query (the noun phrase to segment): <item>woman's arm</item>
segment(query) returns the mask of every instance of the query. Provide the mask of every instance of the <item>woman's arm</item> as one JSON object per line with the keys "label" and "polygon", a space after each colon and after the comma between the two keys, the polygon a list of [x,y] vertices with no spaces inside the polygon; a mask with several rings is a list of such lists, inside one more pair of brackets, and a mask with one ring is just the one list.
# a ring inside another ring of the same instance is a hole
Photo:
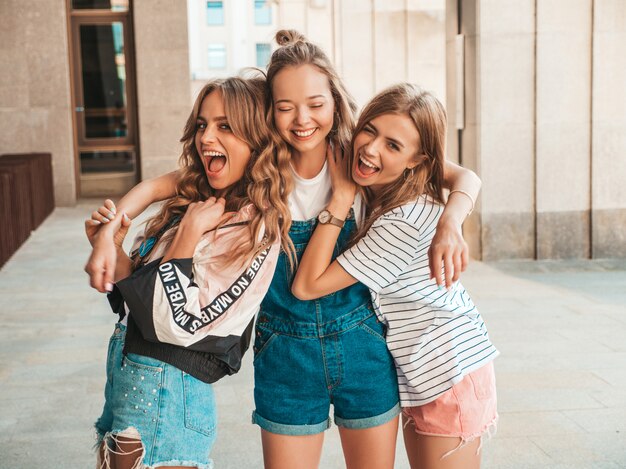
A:
{"label": "woman's arm", "polygon": [[[318,224],[301,259],[291,290],[295,297],[302,300],[316,299],[347,287],[357,282],[355,278],[346,272],[337,261],[331,262],[333,251],[341,230],[338,226],[331,224]],[[348,172],[347,163],[341,154],[333,155],[329,152],[327,159],[333,187],[333,193],[327,209],[333,216],[345,220],[354,201],[356,188],[354,182],[347,176]]]}
{"label": "woman's arm", "polygon": [[90,277],[90,285],[101,292],[111,292],[116,270],[116,250],[113,240],[116,232],[120,229],[123,214],[133,217],[139,214],[152,203],[158,201],[166,199],[175,195],[177,172],[172,172],[156,178],[143,181],[128,192],[119,202],[117,207],[113,206],[108,215],[103,214],[102,209],[92,214],[92,219],[101,223],[101,228],[94,234],[93,245],[93,250],[84,269]]}
{"label": "woman's arm", "polygon": [[176,183],[178,176],[178,172],[174,171],[158,177],[145,180],[136,185],[115,204],[110,200],[105,201],[105,206],[101,208],[92,214],[92,219],[107,225],[117,213],[126,213],[129,217],[134,218],[143,212],[147,207],[153,203],[171,198],[175,195]]}
{"label": "woman's arm", "polygon": [[[340,290],[354,284],[358,281],[345,271],[337,261],[331,262],[334,247],[341,231],[340,227],[330,224],[318,224],[308,244],[300,262],[291,289],[293,295],[300,300],[309,300],[318,298]],[[335,193],[327,208],[331,214],[338,218],[345,220],[348,214],[353,201],[349,199],[343,199]]]}
{"label": "woman's arm", "polygon": [[472,171],[447,161],[444,174],[444,186],[451,191],[444,211],[438,223],[435,235],[429,250],[429,261],[431,277],[435,279],[438,285],[445,284],[448,289],[459,278],[461,273],[466,269],[469,256],[469,250],[462,234],[462,224],[473,209],[482,184],[480,178]]}

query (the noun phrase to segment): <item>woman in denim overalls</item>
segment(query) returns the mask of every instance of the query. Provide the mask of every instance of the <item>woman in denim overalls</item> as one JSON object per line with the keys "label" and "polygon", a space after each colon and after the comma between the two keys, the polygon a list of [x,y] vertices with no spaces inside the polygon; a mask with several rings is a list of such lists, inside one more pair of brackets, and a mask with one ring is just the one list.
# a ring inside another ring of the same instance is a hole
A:
{"label": "woman in denim overalls", "polygon": [[[396,436],[400,411],[395,366],[384,339],[385,331],[372,309],[369,292],[363,284],[357,284],[313,301],[300,301],[291,294],[294,267],[290,261],[290,253],[282,252],[268,293],[263,301],[257,321],[255,343],[255,405],[252,420],[261,427],[265,468],[314,468],[319,466],[324,430],[330,427],[330,404],[334,409],[334,420],[339,428],[347,468],[393,468]],[[286,181],[292,220],[289,234],[299,260],[317,223],[332,223],[342,227],[333,258],[343,250],[355,228],[360,209],[356,201],[347,220],[338,220],[325,210],[332,194],[330,177],[326,162],[329,141],[348,149],[356,107],[323,51],[294,31],[279,31],[275,37],[280,47],[272,55],[268,68],[268,121],[277,147],[279,164],[291,165],[294,185]]]}

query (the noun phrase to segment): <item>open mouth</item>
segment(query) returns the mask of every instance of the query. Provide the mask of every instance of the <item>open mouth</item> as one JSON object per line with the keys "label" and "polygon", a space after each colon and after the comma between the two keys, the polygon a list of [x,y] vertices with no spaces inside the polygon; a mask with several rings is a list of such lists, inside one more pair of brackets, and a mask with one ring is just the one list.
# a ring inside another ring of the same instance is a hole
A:
{"label": "open mouth", "polygon": [[210,151],[206,150],[201,154],[205,159],[206,163],[205,164],[208,172],[214,174],[219,173],[223,169],[225,165],[227,160],[226,155],[220,152],[214,151]]}
{"label": "open mouth", "polygon": [[360,155],[356,169],[361,177],[369,177],[376,173],[381,169],[361,156]]}
{"label": "open mouth", "polygon": [[293,130],[291,131],[295,136],[298,140],[306,140],[310,138],[317,130],[317,128],[312,128],[314,129],[302,130]]}

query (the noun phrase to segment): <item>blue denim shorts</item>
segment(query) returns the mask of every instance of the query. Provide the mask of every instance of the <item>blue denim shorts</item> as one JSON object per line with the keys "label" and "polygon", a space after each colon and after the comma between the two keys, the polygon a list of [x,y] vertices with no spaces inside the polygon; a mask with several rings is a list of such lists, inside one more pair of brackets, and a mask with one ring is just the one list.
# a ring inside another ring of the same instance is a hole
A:
{"label": "blue denim shorts", "polygon": [[98,437],[98,449],[103,441],[106,445],[106,451],[117,451],[114,440],[118,436],[140,438],[143,446],[143,464],[148,467],[159,466],[185,466],[209,469],[213,467],[210,452],[216,437],[216,406],[212,386],[197,379],[168,364],[152,358],[133,354],[122,355],[126,327],[118,323],[110,340],[106,370],[105,402],[102,414],[95,424]]}
{"label": "blue denim shorts", "polygon": [[256,409],[253,415],[253,423],[272,433],[291,435],[306,435],[319,433],[330,427],[329,413],[331,403],[334,408],[334,421],[339,426],[352,429],[364,429],[384,424],[396,417],[401,411],[398,402],[397,377],[384,339],[384,328],[370,308],[366,307],[346,315],[333,326],[338,328],[337,332],[319,336],[314,323],[308,326],[300,323],[296,329],[283,327],[262,314],[259,316],[255,344],[255,399]]}

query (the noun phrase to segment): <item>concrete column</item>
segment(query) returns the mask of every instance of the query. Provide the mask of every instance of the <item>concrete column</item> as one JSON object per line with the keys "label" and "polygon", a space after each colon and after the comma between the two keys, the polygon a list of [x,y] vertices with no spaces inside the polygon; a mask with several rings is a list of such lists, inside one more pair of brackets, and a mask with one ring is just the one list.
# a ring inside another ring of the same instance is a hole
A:
{"label": "concrete column", "polygon": [[406,41],[407,81],[417,84],[434,93],[444,104],[446,97],[446,63],[442,59],[446,53],[446,38],[444,30],[445,14],[445,3],[441,1],[407,0],[406,17],[407,22]]}
{"label": "concrete column", "polygon": [[249,9],[253,14],[255,10],[251,8],[244,2],[228,2],[228,7],[227,14],[232,16],[226,20],[229,25],[228,31],[230,50],[226,51],[230,62],[229,68],[237,71],[256,61],[252,52],[253,48],[249,47],[249,41],[248,32],[250,31],[249,25],[248,14]]}
{"label": "concrete column", "polygon": [[345,81],[348,88],[361,107],[373,96],[375,88],[374,81],[374,42],[373,19],[373,5],[371,1],[357,0],[340,0],[338,16],[335,20],[339,22],[338,30],[340,33],[339,42],[342,46],[342,65],[339,71]]}
{"label": "concrete column", "polygon": [[[204,2],[194,1],[187,1],[188,29],[188,36],[189,44],[204,44],[201,28],[200,27],[202,23],[200,18],[206,18],[206,7]],[[207,52],[206,47],[190,47],[189,51],[190,71],[196,71],[206,69],[206,58]],[[195,80],[199,78],[193,75],[192,79]]]}
{"label": "concrete column", "polygon": [[191,108],[190,103],[190,86],[187,27],[187,9],[186,2],[172,2],[168,0],[134,0],[133,7],[136,63],[137,73],[137,90],[139,133],[142,178],[150,178],[175,169],[182,150],[179,140]]}
{"label": "concrete column", "polygon": [[[306,0],[281,0],[278,4],[279,11],[278,18],[278,29],[294,29],[306,35],[308,34],[306,16],[307,8],[307,4]],[[309,39],[314,40],[311,36]]]}
{"label": "concrete column", "polygon": [[408,69],[407,64],[407,14],[405,0],[374,0],[373,32],[375,48],[374,69],[375,90],[377,92],[391,85],[401,81],[406,81]]}
{"label": "concrete column", "polygon": [[594,0],[593,62],[592,141],[592,252],[593,258],[614,257],[626,257],[626,50],[626,3],[622,0]]}
{"label": "concrete column", "polygon": [[332,0],[322,0],[315,2],[309,2],[306,11],[306,33],[315,43],[323,49],[331,61],[335,62],[334,32],[333,15],[334,4]]}
{"label": "concrete column", "polygon": [[[478,72],[479,66],[477,51],[477,39],[478,11],[476,2],[463,2],[461,9],[457,0],[446,0],[446,107],[448,118],[447,159],[462,164],[480,175],[479,142],[479,128],[480,116],[477,100],[480,93]],[[463,233],[469,247],[471,256],[478,258],[482,256],[481,197],[476,202],[475,210],[463,225]],[[458,52],[457,37],[460,33],[464,36],[463,47]],[[462,54],[463,60],[458,61],[457,53]]]}
{"label": "concrete column", "polygon": [[542,0],[537,3],[536,114],[536,169],[537,259],[572,258],[588,258],[590,253],[590,225],[589,221],[590,199],[591,63],[591,36],[592,0]]}
{"label": "concrete column", "polygon": [[456,117],[457,109],[457,105],[462,105],[462,96],[457,96],[457,80],[459,76],[459,71],[457,70],[456,51],[456,37],[458,33],[458,15],[457,0],[446,0],[445,9],[445,54],[446,58],[445,67],[445,85],[446,109],[448,117],[448,132],[446,149],[447,153],[446,157],[450,160],[458,163],[459,159],[457,120]]}
{"label": "concrete column", "polygon": [[[474,214],[466,224],[473,253],[486,260],[505,258],[533,258],[535,254],[534,126],[535,112],[534,102],[535,94],[535,0],[466,0],[459,2],[448,1],[447,6],[460,15],[460,29],[465,38],[464,88],[465,124],[461,134],[459,153],[462,164],[477,171],[483,181],[483,189]],[[449,55],[454,49],[451,43],[454,26],[449,18],[447,27],[448,37],[448,65],[454,58]],[[479,241],[474,238],[476,233],[480,234]],[[455,138],[451,129],[450,140]]]}
{"label": "concrete column", "polygon": [[55,197],[56,206],[74,205],[76,200],[76,174],[75,170],[70,81],[70,73],[66,8],[64,0],[3,0],[0,4],[0,15],[3,19],[3,25],[0,31],[0,61],[3,65],[0,82],[0,153],[39,152],[50,152],[52,157]]}

